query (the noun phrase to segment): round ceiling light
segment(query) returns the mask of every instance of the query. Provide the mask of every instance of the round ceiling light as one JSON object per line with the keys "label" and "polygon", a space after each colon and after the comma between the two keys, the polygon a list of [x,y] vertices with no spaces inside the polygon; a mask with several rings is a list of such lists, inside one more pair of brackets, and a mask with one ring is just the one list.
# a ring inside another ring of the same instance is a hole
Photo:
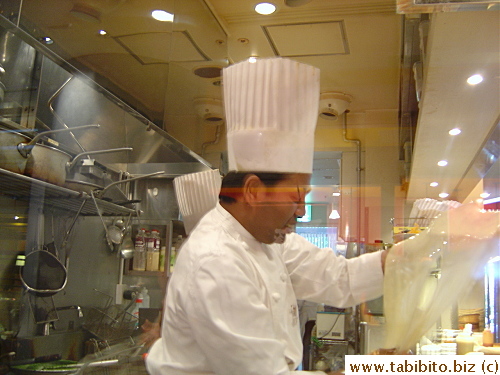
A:
{"label": "round ceiling light", "polygon": [[274,13],[276,9],[276,7],[274,4],[270,3],[260,3],[255,6],[255,11],[260,14],[264,15],[268,15]]}
{"label": "round ceiling light", "polygon": [[471,76],[467,79],[467,83],[470,85],[475,85],[481,83],[483,81],[483,77],[479,74],[476,74]]}
{"label": "round ceiling light", "polygon": [[166,10],[154,10],[151,12],[151,16],[155,19],[159,21],[166,22],[173,22],[174,20],[174,15],[165,11]]}
{"label": "round ceiling light", "polygon": [[445,160],[442,160],[437,163],[439,167],[440,166],[445,166],[449,163]]}

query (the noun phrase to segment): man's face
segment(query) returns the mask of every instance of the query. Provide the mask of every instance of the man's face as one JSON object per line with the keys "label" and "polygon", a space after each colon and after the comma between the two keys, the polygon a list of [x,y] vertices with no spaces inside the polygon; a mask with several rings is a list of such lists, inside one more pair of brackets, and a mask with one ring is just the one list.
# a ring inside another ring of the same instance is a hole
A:
{"label": "man's face", "polygon": [[257,220],[259,220],[260,231],[258,239],[262,242],[268,244],[275,242],[281,243],[284,239],[284,236],[292,231],[296,223],[296,218],[305,215],[305,198],[310,189],[309,183],[310,179],[310,174],[291,174],[288,178],[271,187],[265,187],[259,206],[259,214]]}

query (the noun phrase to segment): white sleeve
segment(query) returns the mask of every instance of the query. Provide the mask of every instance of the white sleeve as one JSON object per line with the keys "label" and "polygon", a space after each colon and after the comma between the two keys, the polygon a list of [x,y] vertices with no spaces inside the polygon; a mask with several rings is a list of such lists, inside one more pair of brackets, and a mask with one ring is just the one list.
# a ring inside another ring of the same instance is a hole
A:
{"label": "white sleeve", "polygon": [[381,252],[365,254],[355,258],[349,259],[336,255],[331,248],[318,248],[296,233],[287,235],[287,239],[283,245],[283,257],[291,278],[294,290],[298,299],[303,299],[314,302],[323,303],[340,308],[353,306],[358,304],[381,296],[383,292],[383,275],[381,263]]}
{"label": "white sleeve", "polygon": [[286,344],[275,337],[272,323],[273,321],[270,309],[262,302],[266,300],[263,289],[259,287],[260,280],[253,269],[249,269],[248,264],[239,258],[222,256],[204,260],[195,272],[188,288],[190,295],[186,302],[186,311],[193,334],[197,343],[209,362],[211,367],[216,374],[225,375],[243,374],[252,375],[289,375],[290,371],[284,354]]}

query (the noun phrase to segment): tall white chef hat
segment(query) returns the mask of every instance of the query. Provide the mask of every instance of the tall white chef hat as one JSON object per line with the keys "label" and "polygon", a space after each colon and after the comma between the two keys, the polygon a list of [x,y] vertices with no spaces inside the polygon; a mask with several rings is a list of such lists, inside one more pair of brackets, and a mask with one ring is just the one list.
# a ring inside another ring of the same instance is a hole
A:
{"label": "tall white chef hat", "polygon": [[187,234],[189,234],[203,216],[216,205],[221,186],[222,179],[218,169],[210,170],[178,176],[173,181],[176,197],[183,220],[184,226]]}
{"label": "tall white chef hat", "polygon": [[314,135],[318,113],[320,91],[319,70],[315,67],[284,58],[259,59],[254,62],[244,61],[223,69],[224,97],[227,133],[229,171],[253,172],[312,173],[314,142]]}

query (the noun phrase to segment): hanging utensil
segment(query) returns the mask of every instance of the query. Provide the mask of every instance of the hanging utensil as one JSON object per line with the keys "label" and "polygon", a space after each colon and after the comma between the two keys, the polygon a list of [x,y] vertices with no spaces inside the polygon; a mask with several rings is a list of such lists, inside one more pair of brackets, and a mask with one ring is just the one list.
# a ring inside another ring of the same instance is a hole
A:
{"label": "hanging utensil", "polygon": [[59,254],[55,241],[55,235],[54,224],[55,226],[54,219],[54,214],[52,211],[50,216],[51,218],[51,233],[52,239],[51,237],[51,242],[45,245],[48,251],[54,254],[58,258],[59,258]]}
{"label": "hanging utensil", "polygon": [[117,226],[115,222],[112,223],[112,224],[107,227],[107,232],[111,241],[113,244],[114,250],[121,245],[123,239],[124,233],[123,229]]}
{"label": "hanging utensil", "polygon": [[82,202],[67,231],[62,241],[61,248],[61,249],[65,251],[65,261],[66,269],[70,268],[69,267],[69,258],[71,249],[70,247],[67,251],[66,248],[67,242],[70,234],[81,212],[87,201],[88,197],[85,197],[82,201]]}
{"label": "hanging utensil", "polygon": [[134,255],[135,248],[134,243],[131,237],[130,228],[130,226],[129,226],[132,214],[130,214],[127,223],[126,222],[124,229],[125,227],[124,236],[122,242],[119,248],[119,253],[121,257],[125,259],[129,259],[133,257]]}
{"label": "hanging utensil", "polygon": [[20,269],[20,279],[25,288],[31,293],[38,296],[51,296],[64,289],[67,282],[67,271],[65,267],[58,258],[44,247],[41,249],[31,251],[25,258],[24,264]]}
{"label": "hanging utensil", "polygon": [[105,235],[107,244],[111,251],[112,252],[116,251],[115,250],[113,243],[108,232],[108,227],[105,222],[100,210],[100,209],[93,191],[90,192],[91,196],[96,208],[96,210],[105,230]]}
{"label": "hanging utensil", "polygon": [[[53,107],[53,102],[58,95],[59,95],[62,90],[74,77],[75,76],[72,76],[64,82],[61,86],[49,99],[47,103],[50,110],[55,119],[62,125],[67,129],[69,129],[69,128],[66,124],[56,112]],[[77,145],[78,145],[82,152],[86,151],[82,145],[79,142],[72,132],[69,133]]]}
{"label": "hanging utensil", "polygon": [[94,193],[97,198],[102,199],[108,190],[110,188],[119,184],[127,183],[133,181],[150,177],[166,173],[163,171],[158,171],[160,172],[156,172],[148,174],[142,175],[127,179],[119,181],[114,182],[108,185],[101,190],[97,188],[94,192]]}

